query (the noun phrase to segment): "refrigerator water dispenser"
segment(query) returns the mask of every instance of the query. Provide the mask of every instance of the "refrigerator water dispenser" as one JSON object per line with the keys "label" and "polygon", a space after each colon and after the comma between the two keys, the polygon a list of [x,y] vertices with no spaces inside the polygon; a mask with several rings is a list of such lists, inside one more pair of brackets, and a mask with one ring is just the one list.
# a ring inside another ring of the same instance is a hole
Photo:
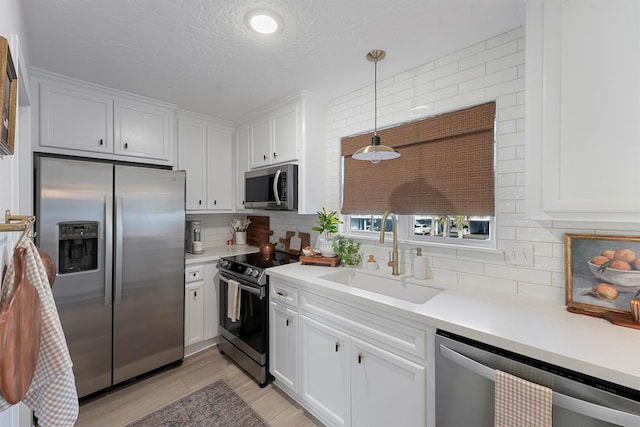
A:
{"label": "refrigerator water dispenser", "polygon": [[98,222],[66,222],[58,224],[59,228],[59,233],[58,258],[59,274],[65,274],[98,269]]}

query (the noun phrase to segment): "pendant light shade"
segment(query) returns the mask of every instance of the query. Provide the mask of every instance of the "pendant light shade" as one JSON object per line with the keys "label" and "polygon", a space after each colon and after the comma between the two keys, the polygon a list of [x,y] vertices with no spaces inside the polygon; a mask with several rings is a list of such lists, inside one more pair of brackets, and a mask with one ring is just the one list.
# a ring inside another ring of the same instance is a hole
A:
{"label": "pendant light shade", "polygon": [[393,148],[380,144],[380,138],[377,134],[377,63],[381,60],[385,58],[386,54],[384,50],[373,50],[366,54],[366,57],[369,61],[374,62],[374,132],[371,145],[366,146],[359,149],[352,155],[352,159],[370,161],[371,163],[376,164],[383,160],[388,160],[400,157],[400,153],[396,152]]}

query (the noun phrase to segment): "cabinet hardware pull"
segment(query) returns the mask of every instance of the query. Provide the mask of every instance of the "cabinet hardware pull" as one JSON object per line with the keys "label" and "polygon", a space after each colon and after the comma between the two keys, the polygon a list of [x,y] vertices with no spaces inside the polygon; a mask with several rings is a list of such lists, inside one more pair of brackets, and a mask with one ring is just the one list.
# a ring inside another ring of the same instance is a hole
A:
{"label": "cabinet hardware pull", "polygon": [[194,291],[194,301],[197,297],[197,291]]}
{"label": "cabinet hardware pull", "polygon": [[124,144],[124,148],[127,149],[128,149],[128,143],[125,142]]}
{"label": "cabinet hardware pull", "polygon": [[286,319],[286,326],[289,326],[290,324],[290,319]]}
{"label": "cabinet hardware pull", "polygon": [[217,205],[217,200],[214,200],[214,205]]}
{"label": "cabinet hardware pull", "polygon": [[104,140],[102,139],[99,140],[99,144],[100,146],[104,145]]}
{"label": "cabinet hardware pull", "polygon": [[199,200],[198,204],[201,205],[202,205],[202,200]]}
{"label": "cabinet hardware pull", "polygon": [[287,298],[288,297],[288,293],[287,293],[283,291],[277,291],[276,294],[284,298]]}
{"label": "cabinet hardware pull", "polygon": [[361,364],[364,357],[362,353],[359,353],[358,356],[358,363]]}
{"label": "cabinet hardware pull", "polygon": [[273,158],[275,159],[277,156],[276,152],[273,153]]}
{"label": "cabinet hardware pull", "polygon": [[263,155],[263,160],[265,160],[265,162],[267,158],[266,155],[267,154]]}
{"label": "cabinet hardware pull", "polygon": [[340,346],[339,343],[336,343],[335,346],[335,352],[338,352]]}

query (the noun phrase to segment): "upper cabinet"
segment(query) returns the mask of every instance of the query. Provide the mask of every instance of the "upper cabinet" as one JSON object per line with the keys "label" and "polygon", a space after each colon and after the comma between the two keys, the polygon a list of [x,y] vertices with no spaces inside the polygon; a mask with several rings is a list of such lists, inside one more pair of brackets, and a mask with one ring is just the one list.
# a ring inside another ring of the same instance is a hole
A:
{"label": "upper cabinet", "polygon": [[37,94],[37,108],[34,112],[34,151],[46,152],[167,165],[173,166],[175,146],[173,135],[174,130],[173,123],[175,106],[150,99],[111,90],[34,69],[32,83],[34,87],[32,92]]}
{"label": "upper cabinet", "polygon": [[233,127],[231,122],[215,119],[198,114],[180,111],[178,115],[178,168],[186,171],[186,210],[191,211],[205,211],[212,212],[233,210]]}
{"label": "upper cabinet", "polygon": [[298,214],[315,214],[325,203],[325,170],[327,166],[325,149],[326,143],[325,125],[326,121],[326,109],[324,99],[308,91],[301,91],[253,114],[236,127],[236,171],[237,183],[236,208],[242,209],[244,201],[244,174],[247,170],[285,163],[298,163]]}
{"label": "upper cabinet", "polygon": [[250,126],[250,140],[251,168],[257,168],[270,165],[298,160],[299,156],[298,148],[301,137],[300,102],[292,101],[251,121]]}
{"label": "upper cabinet", "polygon": [[165,109],[155,108],[149,105],[129,102],[114,101],[114,138],[116,142],[114,146],[114,153],[122,155],[142,157],[148,159],[156,159],[165,160],[169,159],[170,125],[173,115]]}
{"label": "upper cabinet", "polygon": [[638,164],[640,157],[640,127],[638,123],[640,112],[640,64],[638,59],[640,2],[620,0],[595,0],[587,2],[580,0],[529,0],[526,12],[526,56],[527,96],[526,103],[527,215],[530,219],[623,222],[640,222],[640,197],[632,186],[640,180]]}

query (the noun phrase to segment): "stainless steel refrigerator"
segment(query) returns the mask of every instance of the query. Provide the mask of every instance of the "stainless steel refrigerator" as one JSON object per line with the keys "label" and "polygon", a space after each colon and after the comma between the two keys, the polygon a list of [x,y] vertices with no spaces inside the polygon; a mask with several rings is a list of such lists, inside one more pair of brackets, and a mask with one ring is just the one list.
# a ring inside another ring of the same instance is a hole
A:
{"label": "stainless steel refrigerator", "polygon": [[185,172],[104,162],[42,156],[35,158],[35,197],[37,244],[55,260],[57,271],[53,292],[72,359],[79,397],[83,397],[152,370],[182,359],[184,355],[184,286]]}

